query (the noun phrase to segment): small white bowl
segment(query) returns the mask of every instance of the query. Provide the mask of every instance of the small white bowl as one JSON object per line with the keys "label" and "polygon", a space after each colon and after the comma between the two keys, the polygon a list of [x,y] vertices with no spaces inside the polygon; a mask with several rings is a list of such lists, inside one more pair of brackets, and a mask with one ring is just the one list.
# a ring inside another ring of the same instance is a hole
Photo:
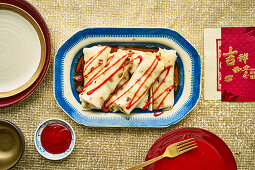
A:
{"label": "small white bowl", "polygon": [[[49,119],[40,124],[35,133],[34,140],[37,151],[44,157],[51,160],[59,160],[64,158],[68,156],[72,151],[75,145],[75,134],[72,128],[68,123],[63,120],[59,119]],[[46,151],[43,147],[41,143],[41,134],[43,130],[47,125],[51,124],[52,123],[60,123],[67,127],[70,131],[72,136],[72,140],[70,145],[68,149],[63,153],[59,154],[52,154]]]}

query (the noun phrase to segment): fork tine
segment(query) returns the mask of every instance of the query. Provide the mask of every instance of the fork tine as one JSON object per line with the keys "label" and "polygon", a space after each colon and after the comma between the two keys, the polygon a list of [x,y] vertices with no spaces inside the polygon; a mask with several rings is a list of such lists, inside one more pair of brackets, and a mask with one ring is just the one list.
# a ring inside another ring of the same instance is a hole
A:
{"label": "fork tine", "polygon": [[190,138],[186,140],[185,140],[175,143],[176,146],[177,144],[177,146],[187,142],[194,139],[195,138]]}
{"label": "fork tine", "polygon": [[182,154],[189,151],[198,147],[199,146],[195,146],[181,151],[178,152],[181,154]]}
{"label": "fork tine", "polygon": [[187,142],[177,146],[179,148],[183,147],[195,142],[195,140],[191,140],[193,141]]}
{"label": "fork tine", "polygon": [[193,143],[189,145],[185,145],[185,146],[180,148],[180,147],[177,148],[179,152],[180,151],[181,151],[191,147],[196,146],[196,143]]}

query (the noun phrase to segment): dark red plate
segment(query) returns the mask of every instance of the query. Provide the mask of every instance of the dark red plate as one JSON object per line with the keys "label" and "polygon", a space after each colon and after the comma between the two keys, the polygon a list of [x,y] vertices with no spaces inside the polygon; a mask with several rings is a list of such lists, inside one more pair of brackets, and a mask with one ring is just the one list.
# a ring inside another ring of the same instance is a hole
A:
{"label": "dark red plate", "polygon": [[186,139],[190,138],[194,138],[196,142],[198,147],[190,151],[178,156],[174,158],[164,158],[144,168],[144,169],[149,170],[236,170],[237,168],[235,160],[231,151],[223,140],[214,134],[206,130],[198,128],[189,127],[185,128],[182,128],[171,131],[167,133],[161,137],[153,144],[148,153],[145,160],[149,160],[153,158],[157,157],[163,154],[167,146],[176,142]]}
{"label": "dark red plate", "polygon": [[18,7],[24,10],[28,13],[34,18],[41,28],[43,32],[46,44],[46,58],[43,70],[42,69],[41,73],[37,79],[30,87],[18,94],[7,98],[1,98],[0,101],[0,108],[8,107],[25,99],[36,90],[36,89],[40,84],[44,78],[48,69],[51,55],[51,47],[50,36],[49,31],[46,24],[44,20],[40,14],[34,6],[33,6],[28,2],[24,0],[0,0],[0,3],[4,3],[13,5]]}

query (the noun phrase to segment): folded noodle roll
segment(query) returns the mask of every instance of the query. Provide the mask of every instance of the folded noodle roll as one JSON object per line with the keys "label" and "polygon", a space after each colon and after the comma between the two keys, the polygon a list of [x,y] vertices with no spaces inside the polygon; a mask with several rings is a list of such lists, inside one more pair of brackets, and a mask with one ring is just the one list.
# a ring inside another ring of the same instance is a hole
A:
{"label": "folded noodle roll", "polygon": [[144,57],[143,55],[143,60],[140,65],[136,69],[127,85],[124,89],[122,94],[119,95],[114,103],[117,107],[119,107],[121,111],[127,114],[131,114],[129,113],[137,106],[144,96],[148,91],[150,87],[161,72],[164,68],[164,66],[163,62],[159,61],[155,54],[150,53],[146,53]]}
{"label": "folded noodle roll", "polygon": [[174,67],[177,56],[175,50],[171,50],[159,49],[158,53],[160,56],[162,62],[164,63],[165,67],[158,78],[156,80],[152,87],[152,94],[153,110],[157,110],[162,109],[167,110],[171,109],[174,103]]}
{"label": "folded noodle roll", "polygon": [[[115,112],[119,111],[119,107],[116,105],[114,105],[114,102],[117,97],[124,92],[124,90],[128,83],[130,78],[133,74],[142,61],[143,60],[143,56],[145,56],[145,52],[134,50],[131,51],[135,53],[132,56],[133,61],[128,73],[127,71],[123,78],[117,86],[115,90],[109,97],[104,105],[103,111],[108,112],[110,109],[110,111]],[[148,102],[149,94],[149,90],[141,99],[137,105],[136,108],[143,108],[146,103]]]}
{"label": "folded noodle roll", "polygon": [[[85,64],[83,72],[84,82],[85,87],[86,85],[86,84],[90,82],[95,75],[98,74],[107,62],[107,58],[111,50],[111,48],[107,46],[94,46],[90,48],[84,48],[83,51]],[[92,109],[93,107],[94,106],[88,103],[83,100],[81,100],[82,102],[82,108],[85,109]]]}
{"label": "folded noodle roll", "polygon": [[107,62],[107,58],[110,53],[111,49],[110,47],[106,46],[94,46],[90,48],[85,48],[83,49],[84,59],[85,63],[83,72],[84,80],[84,85],[90,81],[104,66]]}
{"label": "folded noodle roll", "polygon": [[[143,60],[143,56],[151,55],[153,53],[149,52],[145,52],[136,50],[132,50],[133,53],[134,51],[134,55],[132,56],[133,62],[130,68],[129,72],[132,74],[134,73],[137,68]],[[137,108],[146,109],[147,107],[145,108],[145,106],[148,102],[149,96],[149,92],[150,91],[146,92],[139,102],[136,107]],[[146,57],[145,60],[146,62]]]}
{"label": "folded noodle roll", "polygon": [[118,50],[114,55],[110,61],[103,67],[99,73],[92,78],[90,82],[85,83],[84,90],[80,95],[80,99],[86,103],[90,106],[93,106],[93,108],[101,109],[105,101],[114,90],[125,74],[131,65],[132,61],[131,57],[132,53],[126,52],[128,51]]}
{"label": "folded noodle roll", "polygon": [[129,70],[129,71],[131,74],[132,76],[133,74],[137,68],[141,63],[143,61],[143,57],[147,55],[145,54],[149,55],[152,53],[146,53],[142,51],[134,50],[130,50],[135,53],[132,55],[132,57],[133,61],[131,66]]}
{"label": "folded noodle roll", "polygon": [[122,79],[117,86],[115,90],[109,97],[105,102],[103,107],[102,108],[103,111],[108,112],[109,110],[113,112],[115,112],[119,111],[119,109],[115,104],[114,106],[112,102],[115,101],[115,100],[123,91],[129,81],[130,77],[130,73],[127,71],[124,75]]}
{"label": "folded noodle roll", "polygon": [[148,90],[141,99],[137,105],[136,108],[140,108],[145,110],[146,109],[149,107],[146,105],[148,103],[149,95],[149,91],[151,90]]}

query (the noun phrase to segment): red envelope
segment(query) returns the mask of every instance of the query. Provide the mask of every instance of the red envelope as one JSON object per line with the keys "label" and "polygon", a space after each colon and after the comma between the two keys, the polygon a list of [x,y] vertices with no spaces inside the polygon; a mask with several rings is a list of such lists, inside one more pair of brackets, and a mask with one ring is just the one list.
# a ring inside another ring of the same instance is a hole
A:
{"label": "red envelope", "polygon": [[222,54],[221,63],[221,70],[222,74],[221,85],[222,83],[221,92],[221,101],[255,101],[255,27],[222,27],[221,30],[221,42],[222,40],[221,49]]}

